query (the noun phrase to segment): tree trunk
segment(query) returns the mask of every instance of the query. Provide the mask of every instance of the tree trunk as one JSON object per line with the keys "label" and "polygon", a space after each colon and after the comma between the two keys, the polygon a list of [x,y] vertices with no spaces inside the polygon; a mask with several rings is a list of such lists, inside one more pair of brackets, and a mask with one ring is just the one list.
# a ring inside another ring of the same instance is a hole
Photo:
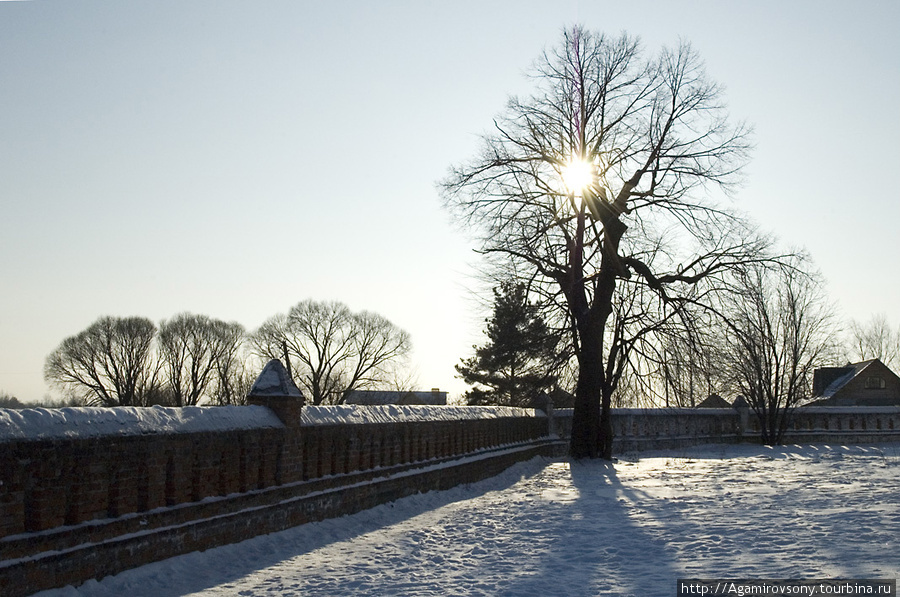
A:
{"label": "tree trunk", "polygon": [[[570,442],[570,456],[576,459],[600,457],[601,418],[602,364],[599,353],[596,349],[590,350],[584,342],[579,360],[579,370],[575,396],[575,401]],[[599,349],[599,342],[591,344],[597,344]]]}
{"label": "tree trunk", "polygon": [[579,362],[579,373],[575,396],[575,404],[570,442],[570,456],[577,459],[592,458],[612,459],[612,448],[613,434],[611,414],[611,391],[603,377],[603,370],[600,352],[601,344],[598,341],[587,343],[593,345],[591,350],[586,350],[587,346],[582,343],[582,352]]}
{"label": "tree trunk", "polygon": [[619,242],[627,227],[615,218],[604,223],[605,239],[603,256],[592,305],[588,306],[584,297],[573,305],[580,344],[579,367],[570,451],[572,458],[595,458],[612,459],[612,447],[611,396],[616,384],[615,380],[607,378],[605,367],[606,361],[604,353],[604,330],[611,314],[619,260],[617,253]]}
{"label": "tree trunk", "polygon": [[597,458],[612,459],[612,431],[610,413],[610,399],[609,380],[605,379],[603,347],[603,331],[609,310],[590,310],[578,325],[580,341],[579,366],[578,378],[575,395],[575,405],[570,443],[570,455],[574,458]]}
{"label": "tree trunk", "polygon": [[612,389],[606,384],[603,389],[600,418],[599,457],[606,460],[612,460],[613,456],[613,431],[611,413],[611,399]]}

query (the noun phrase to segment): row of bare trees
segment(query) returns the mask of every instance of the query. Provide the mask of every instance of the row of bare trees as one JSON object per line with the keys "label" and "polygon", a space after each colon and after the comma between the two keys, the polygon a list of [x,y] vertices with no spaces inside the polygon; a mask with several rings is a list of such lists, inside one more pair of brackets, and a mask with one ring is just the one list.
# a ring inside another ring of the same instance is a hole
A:
{"label": "row of bare trees", "polygon": [[876,358],[880,360],[895,372],[900,372],[900,326],[892,328],[886,314],[880,313],[872,316],[868,321],[862,322],[856,320],[850,321],[849,332],[849,354],[852,359],[861,361]]}
{"label": "row of bare trees", "polygon": [[[811,399],[813,374],[815,368],[877,358],[894,369],[900,347],[900,328],[894,330],[883,313],[864,323],[854,321],[843,327],[825,291],[824,282],[807,257],[800,253],[767,262],[734,269],[727,281],[700,309],[685,310],[680,316],[650,328],[626,331],[628,320],[646,317],[637,292],[622,302],[624,315],[616,315],[617,335],[631,339],[634,345],[612,400],[616,407],[694,407],[712,394],[743,397],[759,419],[762,442],[780,444],[793,409]],[[524,285],[495,288],[494,313],[485,331],[488,343],[475,349],[475,356],[464,360],[456,367],[464,380],[475,387],[466,395],[470,403],[531,404],[538,393],[556,383],[566,387],[573,383],[566,375],[564,343],[560,342],[565,328],[547,326],[537,311],[540,305],[529,301]]]}
{"label": "row of bare trees", "polygon": [[109,406],[147,406],[155,404],[190,406],[205,402],[216,404],[241,404],[251,379],[243,352],[245,332],[241,324],[224,322],[206,316],[184,313],[161,322],[158,328],[151,320],[141,317],[101,317],[80,333],[65,339],[46,359],[44,370],[45,379],[86,405]]}
{"label": "row of bare trees", "polygon": [[[703,301],[691,302],[668,318],[659,310],[653,295],[636,285],[619,298],[607,340],[625,347],[616,363],[618,383],[611,402],[616,406],[670,406],[693,407],[713,393],[744,397],[759,418],[763,442],[780,443],[791,410],[810,397],[814,369],[841,359],[840,336],[836,319],[820,280],[806,257],[799,254],[733,268],[729,276],[720,278],[720,288],[710,289]],[[556,381],[566,384],[565,367],[559,359],[566,356],[565,348],[557,346],[565,335],[565,321],[558,321],[555,330],[533,314],[539,306],[528,301],[521,284],[514,293],[495,291],[494,317],[485,331],[490,341],[457,367],[465,381],[476,386],[469,395],[494,402],[527,404],[540,389]],[[530,346],[552,346],[552,350],[533,351]],[[539,385],[533,382],[531,372],[540,372]]]}
{"label": "row of bare trees", "polygon": [[692,406],[713,392],[743,396],[759,420],[763,442],[771,444],[780,443],[792,410],[811,396],[813,372],[816,368],[833,363],[841,351],[838,323],[821,281],[805,257],[794,255],[783,257],[775,262],[736,269],[732,273],[729,286],[722,289],[705,307],[706,313],[685,337],[684,350],[666,353],[663,360],[663,386],[668,403],[681,406]]}
{"label": "row of bare trees", "polygon": [[693,406],[712,393],[744,397],[757,416],[765,444],[781,443],[792,410],[813,397],[813,373],[816,368],[877,358],[896,371],[900,350],[900,328],[893,330],[884,314],[875,315],[866,322],[852,321],[844,327],[826,293],[823,279],[805,255],[783,256],[773,263],[735,269],[730,284],[710,303],[708,315],[684,330],[679,340],[674,338],[654,361],[658,364],[655,381],[626,398],[636,401],[649,396],[654,404]]}
{"label": "row of bare trees", "polygon": [[81,332],[64,340],[45,360],[44,378],[84,404],[106,406],[147,406],[155,404],[178,406],[243,404],[250,386],[265,360],[276,357],[287,361],[300,388],[314,404],[342,402],[349,391],[385,384],[399,376],[397,372],[412,348],[408,334],[380,315],[368,312],[354,313],[341,303],[304,300],[286,314],[274,316],[249,335],[240,324],[184,312],[157,325],[143,317],[102,317]]}

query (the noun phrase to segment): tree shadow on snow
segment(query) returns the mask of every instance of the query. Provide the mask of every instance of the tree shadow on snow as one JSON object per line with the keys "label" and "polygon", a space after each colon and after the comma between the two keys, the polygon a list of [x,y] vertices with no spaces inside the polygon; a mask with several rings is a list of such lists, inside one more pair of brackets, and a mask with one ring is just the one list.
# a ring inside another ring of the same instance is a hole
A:
{"label": "tree shadow on snow", "polygon": [[617,475],[616,464],[604,461],[562,461],[555,466],[566,468],[567,472],[558,471],[560,484],[570,481],[570,489],[566,493],[552,487],[543,492],[543,497],[552,503],[543,524],[546,534],[552,538],[544,550],[543,561],[536,573],[522,575],[512,580],[500,594],[509,596],[522,595],[660,595],[674,593],[677,575],[677,555],[654,531],[660,509],[651,504],[659,499],[623,484]]}

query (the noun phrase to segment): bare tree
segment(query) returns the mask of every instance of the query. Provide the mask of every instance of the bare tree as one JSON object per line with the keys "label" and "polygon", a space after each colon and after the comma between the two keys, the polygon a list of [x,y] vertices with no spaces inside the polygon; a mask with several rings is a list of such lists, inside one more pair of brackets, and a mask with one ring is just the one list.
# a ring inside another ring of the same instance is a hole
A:
{"label": "bare tree", "polygon": [[230,391],[229,369],[234,369],[236,353],[243,339],[243,327],[236,323],[228,323],[202,315],[183,313],[160,323],[158,339],[161,366],[165,374],[174,406],[196,405],[205,399],[210,399],[216,390]]}
{"label": "bare tree", "polygon": [[337,402],[340,394],[340,377],[346,361],[350,358],[350,339],[348,335],[351,313],[345,305],[334,302],[326,303],[307,300],[293,306],[287,314],[279,314],[266,321],[253,335],[252,340],[257,354],[265,358],[286,358],[289,371],[301,384],[316,405]]}
{"label": "bare tree", "polygon": [[780,444],[793,410],[802,400],[811,396],[813,370],[827,363],[834,355],[836,331],[833,312],[823,293],[819,276],[805,271],[807,264],[799,258],[783,268],[751,267],[737,279],[741,292],[730,296],[724,308],[727,317],[725,331],[728,363],[732,370],[734,387],[744,395],[759,420],[763,442],[771,445]]}
{"label": "bare tree", "polygon": [[137,317],[119,318],[106,316],[99,319],[77,335],[67,338],[45,359],[44,376],[47,381],[74,392],[82,397],[85,403],[106,406],[145,406],[150,398],[156,385],[156,368],[152,361],[152,349],[156,326],[148,319]]}
{"label": "bare tree", "polygon": [[[613,38],[576,28],[565,32],[561,45],[543,55],[534,66],[535,93],[526,99],[510,98],[506,112],[495,120],[495,132],[485,135],[483,152],[470,164],[454,168],[442,184],[446,205],[474,230],[482,231],[481,248],[494,267],[519,272],[548,305],[556,305],[568,327],[579,366],[570,454],[575,457],[612,457],[611,399],[624,373],[635,363],[635,351],[688,308],[710,296],[719,278],[735,265],[762,258],[768,243],[735,216],[700,191],[708,184],[722,189],[733,183],[749,149],[746,127],[728,125],[718,87],[707,78],[697,55],[687,43],[644,59],[638,40],[627,35]],[[626,298],[641,288],[640,316],[629,310]]]}
{"label": "bare tree", "polygon": [[211,392],[213,402],[220,405],[246,405],[246,397],[261,367],[254,368],[248,364],[248,358],[246,352],[246,332],[241,324],[215,321],[216,333],[218,340],[218,349],[215,356],[215,378]]}
{"label": "bare tree", "polygon": [[21,402],[15,397],[5,392],[0,392],[0,408],[17,409],[28,407]]}
{"label": "bare tree", "polygon": [[410,335],[379,314],[367,311],[363,311],[352,316],[352,365],[346,370],[344,388],[341,397],[341,403],[345,400],[347,393],[356,389],[362,389],[389,382],[396,377],[396,372],[392,370],[392,366],[408,355],[412,348]]}
{"label": "bare tree", "polygon": [[403,394],[414,392],[420,387],[419,371],[410,365],[407,358],[396,360],[386,368],[386,376],[383,382],[378,384],[388,390]]}
{"label": "bare tree", "polygon": [[382,316],[370,312],[352,313],[343,303],[306,300],[292,307],[286,315],[280,314],[269,319],[253,334],[252,341],[256,353],[265,358],[288,358],[292,372],[316,405],[341,403],[349,391],[388,381],[391,364],[406,356],[411,349],[410,336]]}
{"label": "bare tree", "polygon": [[900,327],[892,329],[886,315],[882,313],[874,315],[865,324],[854,320],[850,323],[849,338],[851,358],[859,361],[877,358],[894,371],[900,370]]}
{"label": "bare tree", "polygon": [[656,385],[657,401],[666,406],[687,407],[694,407],[713,394],[725,391],[728,387],[725,375],[727,367],[722,357],[722,323],[713,312],[692,312],[690,322],[661,339],[659,359],[654,381]]}
{"label": "bare tree", "polygon": [[203,316],[184,313],[161,322],[158,340],[161,366],[172,394],[172,403],[176,406],[196,405],[205,391],[210,379],[212,370],[212,344],[209,335],[209,319]]}

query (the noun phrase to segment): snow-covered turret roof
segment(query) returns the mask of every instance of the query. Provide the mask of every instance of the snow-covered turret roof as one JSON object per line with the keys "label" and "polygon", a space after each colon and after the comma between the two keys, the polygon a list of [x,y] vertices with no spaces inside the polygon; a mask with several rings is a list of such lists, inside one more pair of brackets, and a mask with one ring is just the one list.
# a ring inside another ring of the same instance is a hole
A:
{"label": "snow-covered turret roof", "polygon": [[272,359],[266,365],[249,391],[248,396],[263,397],[293,397],[301,399],[304,397],[279,359]]}

